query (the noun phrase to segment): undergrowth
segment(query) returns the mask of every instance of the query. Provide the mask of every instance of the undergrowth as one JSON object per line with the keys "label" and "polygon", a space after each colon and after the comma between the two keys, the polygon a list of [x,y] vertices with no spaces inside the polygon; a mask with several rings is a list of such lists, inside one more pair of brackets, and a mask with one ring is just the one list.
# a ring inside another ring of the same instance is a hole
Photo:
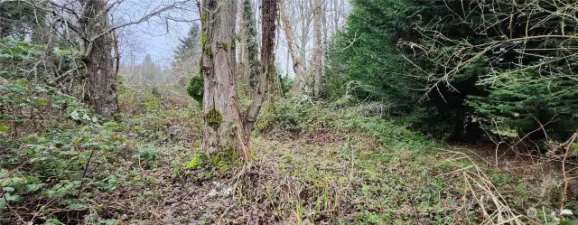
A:
{"label": "undergrowth", "polygon": [[[0,176],[2,187],[0,202],[0,224],[276,224],[496,224],[508,221],[512,224],[540,224],[554,221],[561,196],[561,177],[545,162],[527,163],[510,160],[497,167],[476,150],[447,146],[410,130],[411,126],[402,120],[389,118],[382,105],[341,101],[329,103],[294,97],[281,99],[261,115],[254,133],[254,146],[256,158],[239,178],[240,165],[234,165],[226,153],[208,158],[201,152],[202,114],[196,102],[187,100],[186,94],[162,88],[123,89],[120,98],[124,114],[120,122],[101,120],[73,98],[51,89],[31,87],[24,82],[1,85],[2,107],[0,158]],[[574,201],[567,205],[572,209]]]}

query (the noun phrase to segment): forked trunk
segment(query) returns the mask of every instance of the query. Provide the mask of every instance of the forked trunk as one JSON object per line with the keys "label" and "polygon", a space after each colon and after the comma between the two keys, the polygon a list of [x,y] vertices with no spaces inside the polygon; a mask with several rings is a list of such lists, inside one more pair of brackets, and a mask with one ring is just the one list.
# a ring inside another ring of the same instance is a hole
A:
{"label": "forked trunk", "polygon": [[260,110],[266,98],[272,99],[273,89],[274,91],[273,84],[275,73],[275,44],[276,26],[275,22],[277,17],[278,5],[278,0],[262,0],[261,14],[262,24],[262,34],[261,57],[260,70],[256,86],[256,88],[252,94],[252,102],[245,116],[245,134],[249,137]]}

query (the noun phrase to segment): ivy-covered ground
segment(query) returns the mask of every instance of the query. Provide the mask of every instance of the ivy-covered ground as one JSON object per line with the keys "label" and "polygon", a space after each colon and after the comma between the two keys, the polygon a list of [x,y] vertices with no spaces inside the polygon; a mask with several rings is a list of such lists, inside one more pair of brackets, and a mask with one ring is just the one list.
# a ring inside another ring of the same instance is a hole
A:
{"label": "ivy-covered ground", "polygon": [[[401,120],[387,117],[380,104],[356,104],[346,101],[328,103],[297,97],[281,98],[274,107],[264,110],[253,136],[256,159],[249,165],[238,165],[232,155],[225,152],[211,159],[198,151],[201,139],[202,117],[198,105],[183,94],[166,88],[123,89],[120,97],[123,113],[121,122],[101,121],[73,98],[58,93],[52,89],[43,89],[21,82],[0,85],[3,113],[0,123],[0,177],[2,188],[0,195],[0,224],[304,224],[538,224],[553,223],[561,203],[562,181],[557,164],[537,158],[522,159],[500,154],[497,167],[492,147],[477,146],[459,147],[439,143],[409,129]],[[577,205],[572,197],[565,206],[571,210]]]}

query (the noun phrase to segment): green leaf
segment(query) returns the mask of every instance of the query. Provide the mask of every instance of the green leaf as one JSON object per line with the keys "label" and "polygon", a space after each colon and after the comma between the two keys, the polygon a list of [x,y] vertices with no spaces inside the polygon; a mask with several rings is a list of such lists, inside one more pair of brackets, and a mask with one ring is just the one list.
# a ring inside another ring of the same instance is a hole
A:
{"label": "green leaf", "polygon": [[23,87],[28,87],[29,84],[30,83],[24,80],[21,80],[18,82],[18,86],[19,85]]}
{"label": "green leaf", "polygon": [[49,190],[47,191],[46,191],[42,194],[45,196],[49,198],[53,198],[54,197],[56,192],[53,190]]}
{"label": "green leaf", "polygon": [[7,133],[9,130],[8,124],[7,126],[5,123],[0,123],[0,133]]}
{"label": "green leaf", "polygon": [[117,225],[118,223],[118,221],[116,220],[112,220],[112,219],[110,220],[101,220],[100,223],[106,225]]}
{"label": "green leaf", "polygon": [[25,187],[26,192],[34,192],[41,188],[44,185],[42,184],[37,183],[34,183],[26,185],[26,189]]}
{"label": "green leaf", "polygon": [[12,187],[4,187],[3,190],[5,192],[13,192],[16,190]]}
{"label": "green leaf", "polygon": [[6,201],[9,202],[19,203],[23,201],[25,199],[22,196],[18,195],[11,195],[10,193],[6,193],[5,196]]}
{"label": "green leaf", "polygon": [[186,167],[186,169],[193,169],[191,170],[198,169],[201,165],[202,167],[203,159],[203,155],[201,154],[196,154],[194,158],[190,161]]}
{"label": "green leaf", "polygon": [[61,197],[65,196],[69,191],[69,189],[64,187],[63,188],[59,188],[56,192],[56,196]]}
{"label": "green leaf", "polygon": [[42,99],[38,99],[37,101],[39,105],[44,106],[48,104],[48,100],[45,98],[40,98]]}
{"label": "green leaf", "polygon": [[70,117],[74,120],[78,120],[76,121],[80,120],[80,115],[78,111],[76,110],[74,110],[70,115]]}
{"label": "green leaf", "polygon": [[69,209],[74,210],[84,210],[88,208],[88,206],[84,204],[74,203],[76,204],[72,204],[68,206]]}
{"label": "green leaf", "polygon": [[46,225],[61,225],[64,224],[57,219],[49,219],[43,224]]}
{"label": "green leaf", "polygon": [[7,203],[5,199],[4,198],[0,198],[0,210],[5,209],[7,207]]}

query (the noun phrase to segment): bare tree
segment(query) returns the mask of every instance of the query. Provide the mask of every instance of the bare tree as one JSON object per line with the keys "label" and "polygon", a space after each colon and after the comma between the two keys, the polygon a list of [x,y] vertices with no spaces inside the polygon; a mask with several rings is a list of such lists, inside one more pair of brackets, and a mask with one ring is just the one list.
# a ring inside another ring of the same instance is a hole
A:
{"label": "bare tree", "polygon": [[295,75],[296,84],[292,91],[298,93],[304,88],[305,82],[304,67],[296,51],[294,41],[295,40],[293,30],[291,24],[289,20],[288,12],[286,6],[287,5],[286,0],[280,0],[280,13],[287,42],[289,54],[293,60],[293,68]]}
{"label": "bare tree", "polygon": [[[176,20],[166,13],[172,10],[183,8],[192,0],[170,0],[151,8],[135,21],[131,19],[125,23],[111,24],[111,11],[128,1],[88,0],[19,0],[30,5],[50,16],[55,32],[64,31],[68,34],[75,38],[73,46],[77,46],[79,55],[86,67],[86,81],[88,89],[83,99],[92,105],[97,113],[106,118],[115,117],[119,111],[116,89],[116,69],[115,65],[119,65],[119,55],[112,56],[113,48],[118,55],[118,48],[115,33],[119,29],[145,22],[153,18],[163,16],[165,20]],[[53,82],[64,80],[74,73],[64,73],[59,77],[55,78]]]}

